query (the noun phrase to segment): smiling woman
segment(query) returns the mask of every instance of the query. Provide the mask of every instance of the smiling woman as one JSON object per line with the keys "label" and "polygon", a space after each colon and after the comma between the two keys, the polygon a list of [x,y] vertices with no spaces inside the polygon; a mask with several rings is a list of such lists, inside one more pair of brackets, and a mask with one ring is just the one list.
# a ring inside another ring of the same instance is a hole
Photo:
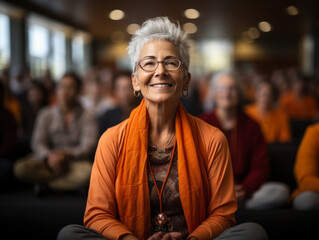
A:
{"label": "smiling woman", "polygon": [[118,125],[107,130],[100,139],[91,175],[90,187],[84,219],[85,226],[70,225],[62,229],[58,236],[58,240],[73,239],[121,239],[126,240],[135,239],[236,239],[267,239],[266,234],[262,227],[253,223],[235,226],[235,212],[237,208],[229,149],[224,135],[216,128],[187,113],[179,99],[183,92],[187,92],[191,76],[188,71],[189,61],[187,38],[179,25],[175,24],[165,17],[159,17],[146,21],[140,30],[136,31],[128,47],[133,67],[132,81],[134,90],[142,93],[144,98],[139,106],[133,110],[129,118]]}
{"label": "smiling woman", "polygon": [[[185,72],[181,67],[183,62],[179,59],[179,55],[176,47],[171,42],[164,40],[154,40],[144,45],[140,52],[140,60],[138,61],[136,73],[133,74],[133,86],[135,91],[141,91],[147,104],[155,104],[171,102],[172,104],[168,105],[173,108],[166,111],[176,111],[178,100],[183,90],[187,91],[191,74]],[[157,50],[161,49],[161,51]]]}

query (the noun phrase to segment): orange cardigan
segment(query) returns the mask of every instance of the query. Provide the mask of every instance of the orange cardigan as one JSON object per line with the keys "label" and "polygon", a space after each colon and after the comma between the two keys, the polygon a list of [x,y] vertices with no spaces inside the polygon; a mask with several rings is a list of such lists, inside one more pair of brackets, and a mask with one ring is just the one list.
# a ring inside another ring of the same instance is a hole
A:
{"label": "orange cardigan", "polygon": [[261,115],[256,104],[252,104],[245,107],[245,112],[249,115],[259,123],[261,127],[264,136],[267,143],[278,142],[288,142],[292,140],[292,135],[291,133],[289,120],[287,116],[284,112],[279,109],[275,109],[269,110],[265,115]]}
{"label": "orange cardigan", "polygon": [[[125,234],[134,234],[140,239],[147,239],[150,235],[150,207],[146,164],[147,150],[147,142],[143,141],[139,149],[135,149],[136,144],[148,136],[148,117],[144,106],[144,112],[135,124],[130,127],[130,121],[143,106],[144,100],[141,105],[133,111],[129,119],[114,127],[107,130],[100,138],[92,170],[90,186],[84,218],[85,226],[95,229],[108,239],[118,239]],[[190,235],[202,239],[212,239],[228,228],[235,225],[235,218],[234,214],[237,209],[237,204],[234,192],[233,174],[227,141],[224,135],[217,129],[199,119],[187,114],[183,107],[179,103],[179,109],[176,115],[176,134],[178,149],[178,167],[180,192],[181,200]],[[201,149],[200,153],[204,158],[201,166],[195,151],[190,151],[196,146]],[[128,132],[139,133],[141,136],[134,136],[135,141],[127,141]],[[185,130],[190,126],[197,129],[197,135]],[[202,147],[198,146],[202,141]],[[136,160],[134,154],[139,157]]]}
{"label": "orange cardigan", "polygon": [[292,194],[292,198],[294,198],[300,193],[306,191],[315,191],[319,192],[319,123],[313,125],[308,127],[303,138],[298,150],[296,161],[294,169],[294,172],[298,187]]}
{"label": "orange cardigan", "polygon": [[314,120],[318,113],[318,108],[315,99],[310,95],[306,95],[304,96],[300,99],[296,99],[296,98],[292,92],[286,92],[288,93],[284,94],[280,100],[280,106],[287,114],[290,119],[301,120]]}

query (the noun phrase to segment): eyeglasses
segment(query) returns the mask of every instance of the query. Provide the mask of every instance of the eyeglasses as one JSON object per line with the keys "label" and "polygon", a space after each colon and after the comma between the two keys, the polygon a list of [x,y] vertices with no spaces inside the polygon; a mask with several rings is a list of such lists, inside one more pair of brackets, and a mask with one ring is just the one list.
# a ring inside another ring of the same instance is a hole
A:
{"label": "eyeglasses", "polygon": [[182,64],[184,64],[183,61],[180,60],[176,58],[169,58],[165,59],[162,61],[158,61],[157,59],[153,58],[144,58],[137,63],[141,68],[143,70],[147,72],[152,72],[156,70],[160,62],[161,63],[162,63],[166,71],[175,71],[179,69]]}

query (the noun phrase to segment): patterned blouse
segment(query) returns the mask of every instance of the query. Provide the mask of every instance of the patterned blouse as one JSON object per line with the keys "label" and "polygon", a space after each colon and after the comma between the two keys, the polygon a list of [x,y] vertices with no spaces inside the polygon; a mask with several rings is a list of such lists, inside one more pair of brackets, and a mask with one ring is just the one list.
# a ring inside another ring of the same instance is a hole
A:
{"label": "patterned blouse", "polygon": [[[162,208],[163,212],[167,215],[168,219],[167,225],[165,225],[168,232],[181,232],[184,240],[189,235],[186,220],[184,214],[180,198],[179,187],[178,167],[177,162],[177,146],[174,153],[172,166],[166,183],[163,191],[162,202]],[[148,154],[152,171],[154,175],[159,192],[160,191],[168,170],[173,150],[173,146],[165,149],[159,149],[150,145],[148,148]],[[152,234],[161,231],[155,223],[155,217],[160,211],[160,205],[159,198],[154,182],[153,178],[148,167],[148,177],[151,207],[152,230]]]}

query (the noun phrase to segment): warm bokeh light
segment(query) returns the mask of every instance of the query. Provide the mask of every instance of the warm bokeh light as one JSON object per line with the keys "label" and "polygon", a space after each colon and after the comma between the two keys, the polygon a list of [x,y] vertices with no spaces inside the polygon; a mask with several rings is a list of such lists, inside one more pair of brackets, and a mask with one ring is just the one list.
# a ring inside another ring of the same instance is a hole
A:
{"label": "warm bokeh light", "polygon": [[263,32],[270,32],[272,29],[271,24],[269,22],[265,21],[261,21],[258,25],[259,29]]}
{"label": "warm bokeh light", "polygon": [[184,15],[187,17],[185,18],[192,19],[196,19],[200,16],[199,12],[195,9],[189,9],[185,10]]}
{"label": "warm bokeh light", "polygon": [[246,31],[242,33],[242,41],[246,43],[252,43],[253,42],[253,38],[251,38],[248,31]]}
{"label": "warm bokeh light", "polygon": [[197,31],[197,26],[195,24],[191,23],[186,23],[183,25],[183,29],[186,33],[191,34],[196,33]]}
{"label": "warm bokeh light", "polygon": [[255,39],[259,38],[260,37],[260,33],[258,29],[254,27],[252,27],[248,29],[247,34],[248,34],[250,38]]}
{"label": "warm bokeh light", "polygon": [[133,24],[129,24],[127,27],[127,32],[132,35],[139,29],[140,29],[140,25],[139,24],[131,23]]}
{"label": "warm bokeh light", "polygon": [[247,43],[243,41],[237,41],[235,47],[234,46],[236,58],[244,61],[248,61],[254,59],[263,59],[266,54],[265,50],[263,48],[256,44]]}
{"label": "warm bokeh light", "polygon": [[122,10],[118,9],[111,11],[109,15],[109,18],[113,20],[120,20],[124,18],[125,14]]}
{"label": "warm bokeh light", "polygon": [[296,7],[292,5],[288,7],[287,6],[286,10],[289,15],[293,16],[298,15],[299,12],[297,7]]}

